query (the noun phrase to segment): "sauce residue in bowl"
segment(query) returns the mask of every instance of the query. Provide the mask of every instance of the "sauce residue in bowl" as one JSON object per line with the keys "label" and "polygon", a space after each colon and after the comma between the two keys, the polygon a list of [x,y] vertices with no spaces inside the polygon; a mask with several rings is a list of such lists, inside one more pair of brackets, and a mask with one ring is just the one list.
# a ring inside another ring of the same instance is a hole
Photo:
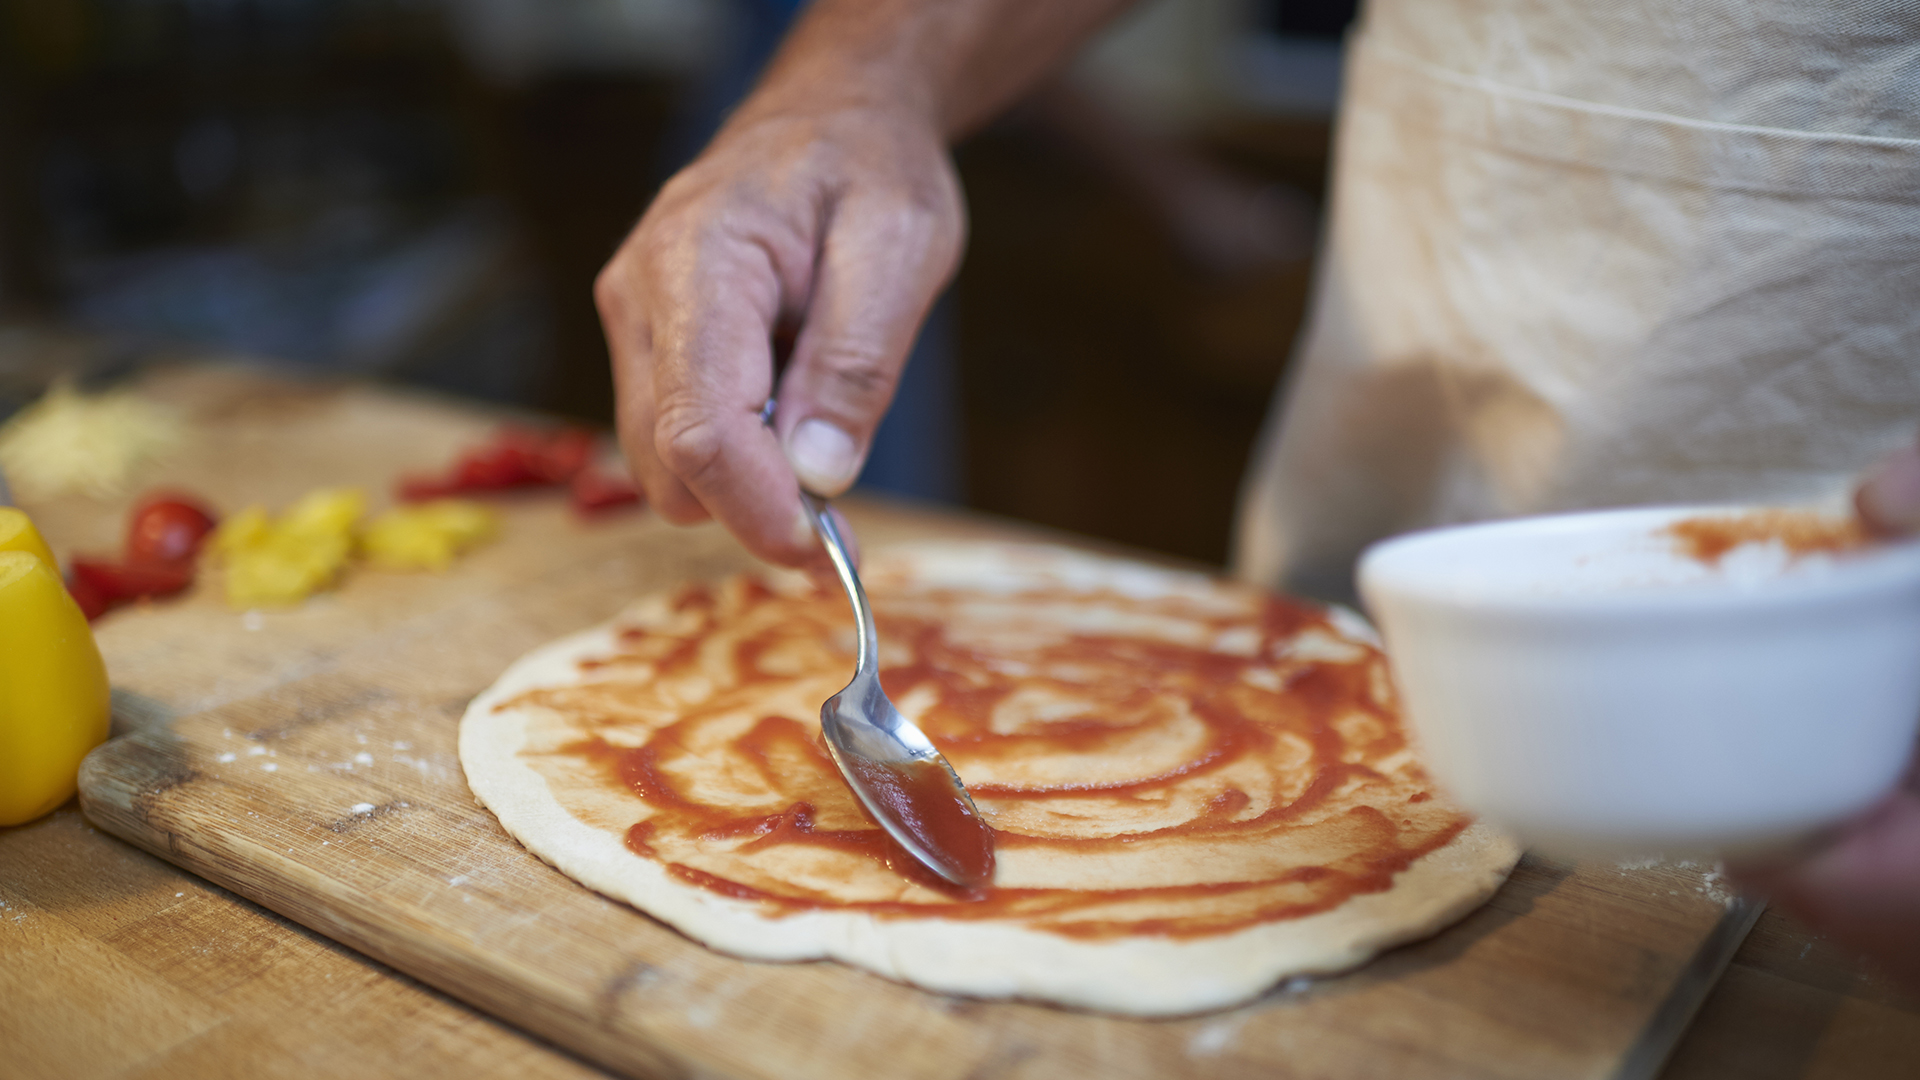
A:
{"label": "sauce residue in bowl", "polygon": [[1663,533],[1675,540],[1680,554],[1708,565],[1717,565],[1730,551],[1747,544],[1778,544],[1794,559],[1816,554],[1837,554],[1865,547],[1872,540],[1857,518],[1833,516],[1802,510],[1764,510],[1728,515],[1705,515],[1688,518],[1668,526]]}

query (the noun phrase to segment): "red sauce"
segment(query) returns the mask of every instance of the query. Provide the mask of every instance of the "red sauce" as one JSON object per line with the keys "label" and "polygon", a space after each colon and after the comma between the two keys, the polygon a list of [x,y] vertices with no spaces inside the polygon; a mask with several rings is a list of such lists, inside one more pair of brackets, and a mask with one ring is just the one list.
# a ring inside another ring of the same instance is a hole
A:
{"label": "red sauce", "polygon": [[975,816],[965,797],[955,788],[946,769],[937,762],[924,760],[889,766],[849,755],[844,759],[847,771],[867,799],[880,804],[917,845],[938,863],[943,877],[972,889],[988,884],[994,869],[993,839],[989,828]]}
{"label": "red sauce", "polygon": [[[602,732],[572,741],[551,756],[588,761],[645,805],[645,817],[627,831],[627,846],[686,883],[781,913],[835,908],[874,915],[1008,920],[1074,937],[1203,936],[1326,911],[1357,895],[1386,890],[1398,872],[1456,837],[1468,819],[1431,795],[1424,773],[1406,761],[1404,736],[1377,651],[1356,644],[1343,659],[1287,659],[1284,648],[1302,631],[1319,630],[1340,641],[1318,609],[1269,597],[1250,616],[1201,613],[1189,601],[1097,598],[1124,611],[1177,617],[1208,632],[1253,635],[1256,647],[1229,652],[1138,635],[1058,633],[1038,644],[1001,644],[993,634],[958,634],[944,613],[964,597],[922,592],[902,598],[873,587],[883,651],[882,683],[895,704],[916,700],[918,724],[960,772],[991,831],[966,849],[979,881],[992,878],[994,847],[1004,872],[1016,853],[1151,868],[1184,858],[1222,880],[1176,880],[1115,887],[950,887],[897,847],[855,801],[820,739],[817,714],[742,716],[742,706],[802,677],[839,685],[852,670],[850,655],[822,644],[843,639],[850,620],[842,597],[822,591],[800,599],[732,584],[680,594],[674,610],[700,614],[694,631],[672,634],[626,629],[618,655],[598,659],[595,682],[525,695],[568,716],[573,729]],[[637,722],[679,678],[706,687],[716,646],[729,650],[732,676],[691,705],[675,697],[653,726]],[[944,847],[961,828],[956,802],[922,825]],[[1035,692],[1079,703],[1060,716],[1015,708]],[[1088,603],[1084,593],[1023,595],[1026,602]],[[1033,762],[1049,762],[1043,781],[1028,775]]]}
{"label": "red sauce", "polygon": [[1724,516],[1703,516],[1685,519],[1668,527],[1664,532],[1676,540],[1683,555],[1714,566],[1730,551],[1744,544],[1778,542],[1792,557],[1800,557],[1816,553],[1838,553],[1862,547],[1870,541],[1862,524],[1855,518],[1837,518],[1806,511],[1771,510]]}

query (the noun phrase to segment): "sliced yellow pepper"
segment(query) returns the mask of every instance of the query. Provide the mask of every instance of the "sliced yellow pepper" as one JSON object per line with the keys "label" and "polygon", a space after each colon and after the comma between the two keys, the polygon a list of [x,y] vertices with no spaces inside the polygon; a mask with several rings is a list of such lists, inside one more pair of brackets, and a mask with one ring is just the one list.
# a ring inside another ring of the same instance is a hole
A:
{"label": "sliced yellow pepper", "polygon": [[495,512],[474,502],[451,500],[395,508],[382,513],[356,535],[356,525],[366,508],[366,495],[357,488],[314,490],[276,518],[259,505],[227,517],[210,539],[209,550],[225,563],[227,602],[236,609],[292,605],[335,582],[356,547],[374,566],[397,570],[444,570],[458,554],[490,537],[498,529]]}
{"label": "sliced yellow pepper", "polygon": [[353,548],[353,526],[365,509],[366,495],[357,488],[315,490],[302,498],[275,521],[261,507],[251,507],[223,522],[212,539],[211,548],[226,563],[226,592],[229,605],[236,609],[289,606],[334,583],[345,566]]}
{"label": "sliced yellow pepper", "polygon": [[491,510],[474,502],[459,500],[441,500],[419,505],[395,507],[375,517],[360,535],[361,551],[374,566],[391,570],[424,569],[439,572],[450,566],[455,556],[490,537],[497,528],[497,517]]}
{"label": "sliced yellow pepper", "polygon": [[312,491],[300,499],[284,513],[276,524],[279,530],[291,534],[338,536],[350,537],[354,526],[366,510],[367,498],[365,492],[357,488],[330,488]]}
{"label": "sliced yellow pepper", "polygon": [[25,513],[17,508],[0,506],[0,551],[22,551],[40,558],[51,569],[57,569],[57,563],[51,551]]}
{"label": "sliced yellow pepper", "polygon": [[107,737],[110,724],[109,689],[104,665],[85,618],[48,561],[34,552],[0,550],[0,826],[24,823],[56,808],[74,794],[80,760]]}
{"label": "sliced yellow pepper", "polygon": [[254,505],[228,517],[217,526],[216,530],[208,540],[207,549],[217,555],[224,556],[243,549],[264,543],[272,531],[272,519],[264,507]]}

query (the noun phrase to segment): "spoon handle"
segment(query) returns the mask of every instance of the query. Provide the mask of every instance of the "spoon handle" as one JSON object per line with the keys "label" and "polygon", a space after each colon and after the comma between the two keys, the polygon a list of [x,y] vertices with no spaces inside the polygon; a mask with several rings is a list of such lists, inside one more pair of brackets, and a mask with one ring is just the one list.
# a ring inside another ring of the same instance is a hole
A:
{"label": "spoon handle", "polygon": [[820,537],[853,608],[857,626],[856,676],[877,674],[877,632],[871,607],[858,576],[852,565],[835,519],[827,511],[827,500],[802,491],[801,499],[816,532]]}

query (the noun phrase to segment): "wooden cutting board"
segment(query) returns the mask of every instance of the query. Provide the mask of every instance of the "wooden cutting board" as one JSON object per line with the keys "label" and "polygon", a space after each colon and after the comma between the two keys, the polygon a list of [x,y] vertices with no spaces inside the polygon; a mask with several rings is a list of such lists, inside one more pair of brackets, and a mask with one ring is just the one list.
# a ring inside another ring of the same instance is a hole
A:
{"label": "wooden cutting board", "polygon": [[[932,995],[829,962],[776,966],[715,954],[630,908],[579,887],[522,850],[470,796],[455,753],[455,727],[468,699],[525,650],[611,615],[633,595],[745,567],[747,558],[717,529],[677,530],[643,514],[582,524],[551,496],[509,502],[501,539],[442,576],[356,572],[341,589],[290,612],[236,614],[221,606],[213,580],[185,600],[114,613],[99,629],[116,687],[117,738],[90,756],[82,772],[82,807],[104,829],[617,1072],[646,1077],[1158,1077],[1167,1075],[1361,1077],[1607,1077],[1615,1074],[1724,911],[1725,895],[1705,867],[1563,864],[1529,857],[1491,903],[1452,928],[1345,976],[1281,987],[1243,1008],[1177,1021],[1141,1021]],[[381,493],[397,471],[440,463],[493,422],[466,409],[354,386],[314,392],[231,372],[188,370],[151,379],[148,394],[186,410],[195,433],[165,473],[229,509],[257,500],[280,506],[314,485],[360,482]],[[859,504],[849,514],[867,546],[926,535],[1031,536],[1033,532],[952,514]],[[57,546],[111,546],[113,516],[81,500],[33,508]]]}

